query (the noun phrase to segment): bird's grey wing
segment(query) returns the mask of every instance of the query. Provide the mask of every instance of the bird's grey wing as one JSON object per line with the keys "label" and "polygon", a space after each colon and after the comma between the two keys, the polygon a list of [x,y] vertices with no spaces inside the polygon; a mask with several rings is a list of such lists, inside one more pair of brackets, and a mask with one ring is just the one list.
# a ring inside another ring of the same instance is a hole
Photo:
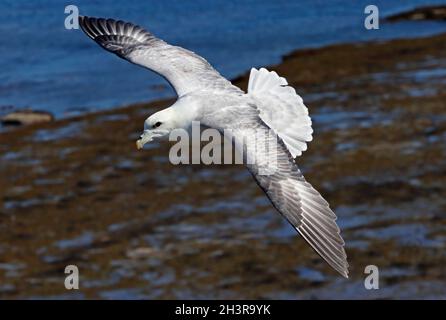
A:
{"label": "bird's grey wing", "polygon": [[170,45],[142,28],[133,24],[122,21],[118,21],[111,19],[96,18],[80,16],[79,21],[82,30],[92,39],[105,49],[131,62],[149,69],[163,76],[173,87],[179,96],[186,94],[189,92],[201,89],[240,91],[237,87],[233,86],[230,81],[221,76],[205,59],[190,51],[180,47]]}
{"label": "bird's grey wing", "polygon": [[347,258],[344,248],[344,241],[340,235],[340,231],[336,223],[336,216],[322,196],[305,179],[284,143],[260,118],[247,120],[244,115],[244,123],[236,122],[233,127],[233,134],[239,142],[244,141],[242,148],[239,144],[238,150],[243,150],[247,166],[259,185],[267,195],[274,206],[302,236],[321,257],[332,267],[345,277],[348,277],[348,267]]}

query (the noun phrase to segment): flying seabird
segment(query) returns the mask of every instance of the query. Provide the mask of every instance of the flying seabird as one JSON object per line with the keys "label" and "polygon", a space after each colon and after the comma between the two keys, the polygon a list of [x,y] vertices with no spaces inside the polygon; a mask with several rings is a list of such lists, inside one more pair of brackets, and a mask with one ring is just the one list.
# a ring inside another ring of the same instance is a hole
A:
{"label": "flying seabird", "polygon": [[[302,99],[284,78],[263,68],[259,70],[251,68],[247,94],[218,73],[203,57],[181,47],[170,45],[139,26],[127,22],[108,19],[79,16],[79,22],[82,30],[92,39],[105,49],[124,59],[153,71],[164,77],[171,84],[178,96],[176,102],[170,107],[155,113],[145,120],[143,133],[137,143],[138,148],[155,139],[168,136],[172,130],[180,128],[189,129],[193,121],[199,121],[201,125],[216,129],[223,133],[229,131],[243,142],[243,146],[238,145],[246,155],[256,160],[246,165],[258,184],[266,194],[274,206],[324,260],[344,277],[348,277],[348,265],[343,240],[336,222],[336,216],[325,199],[305,179],[294,160],[298,156],[307,149],[307,142],[312,140],[312,123]],[[255,148],[256,140],[253,129],[257,132],[264,132],[266,137],[271,137],[272,132],[276,143],[273,148]],[[268,174],[263,174],[261,168],[271,169]]]}

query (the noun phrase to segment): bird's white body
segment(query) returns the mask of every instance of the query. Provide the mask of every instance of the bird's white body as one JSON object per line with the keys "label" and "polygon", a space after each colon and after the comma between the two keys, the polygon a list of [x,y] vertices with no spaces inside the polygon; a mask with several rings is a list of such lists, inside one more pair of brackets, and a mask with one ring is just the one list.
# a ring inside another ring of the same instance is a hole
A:
{"label": "bird's white body", "polygon": [[[344,242],[335,221],[336,217],[320,194],[305,179],[294,161],[295,157],[300,156],[312,139],[311,121],[308,111],[301,98],[285,79],[276,74],[265,69],[251,69],[247,94],[219,74],[205,59],[183,48],[169,45],[138,26],[120,21],[81,17],[80,24],[83,30],[101,46],[125,59],[154,71],[166,78],[178,94],[178,99],[173,105],[150,116],[144,123],[144,132],[137,144],[139,148],[153,139],[165,136],[174,129],[182,128],[187,129],[193,121],[198,121],[203,125],[225,132],[229,131],[237,137],[237,146],[248,157],[256,161],[245,163],[258,184],[264,191],[274,206],[314,249],[323,258],[335,269],[347,278],[348,272],[348,265],[344,248]],[[259,131],[268,143],[275,139],[274,148],[258,147],[258,137]]]}

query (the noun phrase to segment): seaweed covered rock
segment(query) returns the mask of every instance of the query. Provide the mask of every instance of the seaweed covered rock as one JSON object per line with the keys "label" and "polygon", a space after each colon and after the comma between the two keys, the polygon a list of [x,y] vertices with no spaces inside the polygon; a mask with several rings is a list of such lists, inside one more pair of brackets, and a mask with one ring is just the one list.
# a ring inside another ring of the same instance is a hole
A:
{"label": "seaweed covered rock", "polygon": [[387,20],[392,22],[408,20],[441,20],[446,21],[446,6],[430,6],[428,7],[422,7],[401,13],[396,14],[388,17]]}
{"label": "seaweed covered rock", "polygon": [[0,118],[2,125],[27,125],[31,124],[49,122],[54,120],[54,116],[51,113],[42,111],[25,110],[15,111],[11,112]]}

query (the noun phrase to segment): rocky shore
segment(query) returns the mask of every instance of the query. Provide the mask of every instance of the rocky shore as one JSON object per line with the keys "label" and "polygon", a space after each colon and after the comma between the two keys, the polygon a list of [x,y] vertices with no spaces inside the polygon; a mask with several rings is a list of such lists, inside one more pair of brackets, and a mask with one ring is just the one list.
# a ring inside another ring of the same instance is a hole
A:
{"label": "rocky shore", "polygon": [[[16,128],[0,134],[0,298],[215,298],[289,298],[446,298],[445,276],[446,254],[446,34],[426,38],[340,45],[291,53],[280,64],[269,67],[288,79],[304,99],[313,119],[315,134],[308,150],[297,161],[308,180],[324,195],[338,215],[351,267],[351,278],[343,279],[328,267],[274,210],[246,171],[240,166],[173,166],[168,161],[169,144],[154,145],[143,152],[136,152],[135,142],[148,115],[170,104],[168,100],[141,104],[45,123]],[[68,263],[78,265],[81,276],[80,291],[66,291],[63,285],[65,267]],[[366,265],[377,265],[380,271],[380,290],[366,290],[363,285]],[[246,88],[248,75],[235,80],[236,85]]]}
{"label": "rocky shore", "polygon": [[446,6],[430,6],[428,7],[424,7],[418,8],[408,11],[389,16],[386,20],[393,22],[408,20],[420,21],[421,20],[431,20],[446,21]]}
{"label": "rocky shore", "polygon": [[4,126],[12,126],[27,125],[41,123],[50,122],[54,120],[54,116],[50,113],[41,111],[25,110],[20,110],[18,111],[13,111],[5,115],[0,117],[0,123]]}

